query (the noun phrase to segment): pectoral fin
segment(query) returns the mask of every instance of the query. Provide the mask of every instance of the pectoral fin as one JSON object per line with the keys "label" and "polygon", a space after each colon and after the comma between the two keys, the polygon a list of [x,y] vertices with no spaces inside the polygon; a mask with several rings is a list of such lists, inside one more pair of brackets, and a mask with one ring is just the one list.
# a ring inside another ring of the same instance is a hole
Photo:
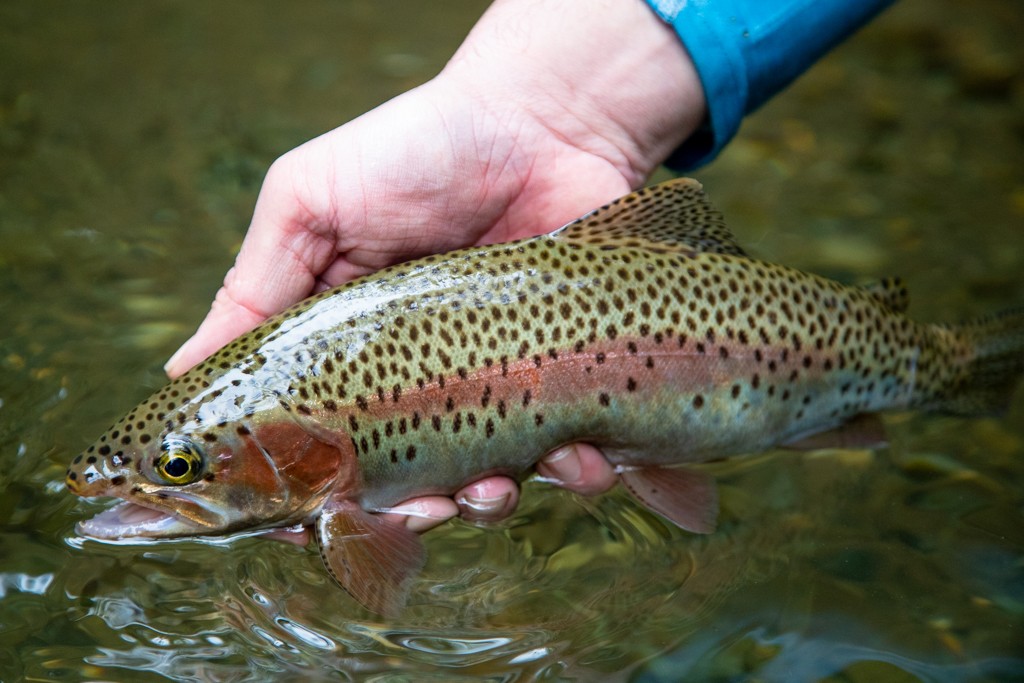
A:
{"label": "pectoral fin", "polygon": [[388,522],[383,517],[366,512],[354,501],[329,502],[317,520],[316,529],[322,558],[334,579],[363,606],[376,613],[386,616],[395,616],[405,604],[410,583],[425,563],[426,553],[419,536],[404,526]]}
{"label": "pectoral fin", "polygon": [[683,529],[696,533],[711,533],[715,530],[718,511],[718,497],[716,485],[713,478],[705,473],[682,467],[673,468],[650,466],[620,472],[621,481],[627,489],[638,501]]}

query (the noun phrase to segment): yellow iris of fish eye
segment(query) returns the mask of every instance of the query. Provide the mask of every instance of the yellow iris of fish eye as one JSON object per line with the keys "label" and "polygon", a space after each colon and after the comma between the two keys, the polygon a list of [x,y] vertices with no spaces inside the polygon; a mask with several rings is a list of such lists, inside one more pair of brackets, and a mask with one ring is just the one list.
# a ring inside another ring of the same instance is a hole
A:
{"label": "yellow iris of fish eye", "polygon": [[177,446],[172,450],[165,451],[159,458],[156,464],[156,471],[163,480],[172,485],[182,485],[190,483],[199,477],[201,469],[202,459],[200,454],[190,449]]}

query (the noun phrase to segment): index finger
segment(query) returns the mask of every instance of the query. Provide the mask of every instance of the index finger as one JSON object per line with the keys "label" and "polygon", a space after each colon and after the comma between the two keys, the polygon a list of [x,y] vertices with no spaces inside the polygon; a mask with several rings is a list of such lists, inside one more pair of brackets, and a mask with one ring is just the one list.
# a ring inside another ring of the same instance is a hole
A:
{"label": "index finger", "polygon": [[313,289],[317,274],[323,271],[336,254],[330,231],[322,232],[324,222],[310,212],[309,205],[298,195],[302,180],[291,169],[292,164],[282,157],[269,170],[259,195],[250,227],[234,265],[228,272],[207,315],[195,333],[167,362],[164,369],[171,378],[181,374],[239,335],[252,329],[272,315],[309,295]]}

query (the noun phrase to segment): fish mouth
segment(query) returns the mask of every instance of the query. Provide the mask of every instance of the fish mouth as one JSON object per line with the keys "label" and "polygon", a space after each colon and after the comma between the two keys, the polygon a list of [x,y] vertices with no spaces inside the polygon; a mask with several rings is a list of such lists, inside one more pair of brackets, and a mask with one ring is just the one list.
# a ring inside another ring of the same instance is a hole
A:
{"label": "fish mouth", "polygon": [[80,535],[101,540],[113,540],[137,538],[164,538],[201,535],[209,532],[209,528],[204,525],[183,517],[172,512],[128,501],[121,501],[113,507],[89,519],[76,523],[76,532]]}

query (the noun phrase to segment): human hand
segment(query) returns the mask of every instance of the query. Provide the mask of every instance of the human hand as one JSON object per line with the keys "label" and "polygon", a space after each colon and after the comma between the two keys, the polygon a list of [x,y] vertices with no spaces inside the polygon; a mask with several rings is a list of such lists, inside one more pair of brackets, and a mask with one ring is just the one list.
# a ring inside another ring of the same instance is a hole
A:
{"label": "human hand", "polygon": [[[704,114],[704,100],[695,71],[677,37],[641,1],[597,4],[590,0],[499,0],[489,9],[444,71],[431,81],[281,156],[267,172],[243,246],[197,333],[166,363],[167,374],[175,377],[240,334],[306,296],[397,262],[466,246],[512,240],[547,232],[640,185],[661,160],[696,128]],[[519,495],[514,480],[489,476],[448,497],[426,497],[408,501],[392,510],[405,516],[410,527],[420,532],[459,513],[475,520],[501,519],[514,509]],[[611,467],[594,447],[579,443],[548,455],[537,467],[542,476],[581,493],[592,494],[611,488],[616,479]]]}

